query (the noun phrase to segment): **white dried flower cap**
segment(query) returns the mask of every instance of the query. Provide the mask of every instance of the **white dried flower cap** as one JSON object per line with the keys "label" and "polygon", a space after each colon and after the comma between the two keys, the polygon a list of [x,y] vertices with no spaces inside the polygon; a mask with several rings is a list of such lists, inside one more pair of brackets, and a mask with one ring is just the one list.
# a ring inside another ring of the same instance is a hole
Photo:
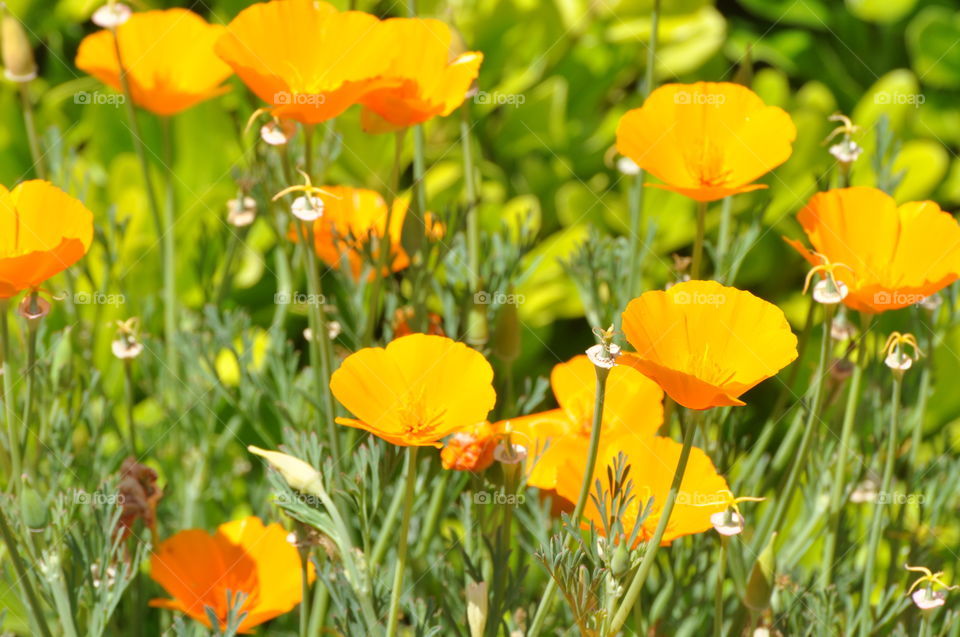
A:
{"label": "white dried flower cap", "polygon": [[710,517],[711,522],[717,532],[725,536],[732,536],[737,535],[743,532],[745,525],[743,517],[735,511],[726,511],[714,513]]}
{"label": "white dried flower cap", "polygon": [[829,150],[830,154],[836,158],[839,162],[847,164],[853,163],[863,153],[863,148],[851,139],[844,139],[843,141],[831,146]]}
{"label": "white dried flower cap", "polygon": [[256,217],[256,199],[245,195],[242,199],[238,198],[231,199],[227,202],[228,214],[228,222],[235,227],[245,227],[251,225],[254,221]]}
{"label": "white dried flower cap", "polygon": [[526,447],[522,445],[514,443],[508,444],[502,440],[495,449],[494,454],[495,461],[505,464],[517,464],[524,461],[528,454]]}
{"label": "white dried flower cap", "polygon": [[92,16],[92,20],[96,25],[106,29],[115,29],[127,21],[132,16],[132,11],[130,7],[125,4],[118,2],[109,2],[96,10]]}
{"label": "white dried flower cap", "polygon": [[143,352],[143,345],[138,341],[121,337],[114,340],[111,345],[111,349],[114,356],[121,360],[128,360],[136,358]]}
{"label": "white dried flower cap", "polygon": [[618,158],[616,164],[617,170],[624,175],[635,176],[639,174],[641,169],[630,157],[623,156]]}
{"label": "white dried flower cap", "polygon": [[596,366],[611,370],[616,365],[616,358],[620,355],[621,349],[618,345],[612,343],[606,346],[602,344],[598,344],[591,347],[586,350],[586,354],[592,363]]}
{"label": "white dried flower cap", "polygon": [[839,314],[832,319],[831,326],[831,337],[837,341],[845,341],[853,339],[857,332],[855,327],[844,314]]}
{"label": "white dried flower cap", "polygon": [[832,281],[829,279],[822,279],[813,286],[813,297],[816,302],[823,304],[838,304],[848,295],[849,291],[848,286],[841,281]]}
{"label": "white dried flower cap", "polygon": [[260,135],[262,140],[269,145],[274,146],[279,146],[287,144],[296,132],[296,128],[292,121],[288,120],[277,121],[271,120],[261,126],[260,131]]}
{"label": "white dried flower cap", "polygon": [[306,222],[311,222],[323,217],[324,204],[321,198],[314,196],[299,196],[294,201],[291,207],[292,214],[299,219]]}
{"label": "white dried flower cap", "polygon": [[946,596],[946,592],[942,590],[934,591],[929,588],[921,588],[912,593],[911,597],[915,605],[922,610],[928,610],[945,605]]}

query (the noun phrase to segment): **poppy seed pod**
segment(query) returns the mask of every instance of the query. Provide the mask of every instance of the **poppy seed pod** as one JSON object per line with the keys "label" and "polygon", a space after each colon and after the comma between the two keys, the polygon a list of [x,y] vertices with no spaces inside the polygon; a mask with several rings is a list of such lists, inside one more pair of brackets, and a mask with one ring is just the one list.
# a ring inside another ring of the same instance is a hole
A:
{"label": "poppy seed pod", "polygon": [[776,534],[775,532],[754,564],[748,582],[744,600],[745,605],[754,612],[759,613],[769,608],[773,588],[776,565],[775,546]]}
{"label": "poppy seed pod", "polygon": [[29,82],[37,77],[37,68],[32,47],[25,31],[20,21],[8,13],[4,7],[2,21],[2,59],[4,67],[4,74],[8,80],[20,83]]}

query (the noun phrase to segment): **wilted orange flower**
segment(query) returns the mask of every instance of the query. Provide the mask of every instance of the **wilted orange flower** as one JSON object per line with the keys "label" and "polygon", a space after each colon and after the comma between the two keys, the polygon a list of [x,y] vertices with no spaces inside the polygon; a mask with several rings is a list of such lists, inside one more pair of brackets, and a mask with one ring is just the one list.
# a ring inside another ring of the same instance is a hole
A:
{"label": "wilted orange flower", "polygon": [[[397,338],[415,333],[410,324],[415,317],[416,312],[414,308],[410,306],[399,307],[395,310],[392,325],[394,338]],[[443,328],[443,319],[439,314],[432,312],[428,312],[428,325],[426,333],[434,335],[445,336]]]}
{"label": "wilted orange flower", "polygon": [[441,452],[442,465],[444,469],[477,472],[482,472],[492,464],[494,459],[494,454],[498,441],[494,431],[489,422],[484,421],[467,430],[454,433],[447,441]]}
{"label": "wilted orange flower", "polygon": [[392,80],[399,80],[398,84],[378,89],[364,96],[361,102],[364,107],[362,118],[364,128],[369,132],[387,132],[427,121],[437,115],[446,116],[461,105],[478,74],[483,55],[478,52],[465,53],[451,60],[451,30],[446,24],[437,20],[413,18],[396,18],[384,21],[384,27],[389,30],[400,45],[385,75]]}
{"label": "wilted orange flower", "polygon": [[72,265],[85,255],[93,240],[93,215],[82,203],[48,182],[39,179],[19,183],[11,192],[0,184],[0,299],[7,299],[23,291],[35,289],[45,281]]}
{"label": "wilted orange flower", "polygon": [[[227,90],[222,84],[232,73],[231,69],[214,54],[214,43],[224,31],[224,26],[209,24],[200,16],[186,9],[174,8],[134,14],[116,29],[122,63],[127,73],[127,78],[134,103],[158,115],[173,115]],[[77,67],[117,90],[122,89],[113,31],[103,30],[88,36],[81,42],[75,62]]]}
{"label": "wilted orange flower", "polygon": [[357,419],[337,418],[336,423],[363,429],[398,446],[442,446],[441,439],[455,432],[465,430],[484,420],[495,404],[496,396],[492,385],[493,369],[480,353],[463,344],[442,336],[413,334],[393,340],[384,348],[365,348],[349,356],[331,377],[330,387],[334,395]]}
{"label": "wilted orange flower", "polygon": [[[624,454],[630,467],[628,478],[632,483],[633,500],[628,504],[621,522],[627,534],[631,532],[641,512],[645,509],[649,498],[653,498],[650,514],[643,522],[637,538],[638,543],[651,539],[659,522],[683,445],[665,437],[646,437],[624,432],[607,441],[600,453],[591,483],[591,495],[600,498],[595,485],[598,479],[610,502],[607,472],[613,466],[619,452]],[[700,448],[692,447],[675,504],[660,544],[669,545],[675,538],[713,530],[711,515],[726,510],[726,501],[721,495],[730,490],[724,478],[718,474],[710,458]],[[579,495],[587,458],[585,454],[581,456],[570,456],[558,474],[557,491],[560,496],[575,502]],[[585,508],[585,515],[603,535],[603,514],[591,496]]]}
{"label": "wilted orange flower", "polygon": [[[555,365],[551,374],[551,385],[559,408],[496,423],[495,428],[502,432],[509,426],[514,441],[527,447],[535,459],[531,464],[528,484],[547,491],[556,489],[558,473],[571,456],[587,457],[596,391],[596,373],[594,365],[586,355],[579,355],[566,362]],[[605,438],[622,429],[641,436],[652,437],[661,425],[663,418],[663,391],[653,382],[629,367],[615,366],[610,371],[607,379],[601,435]]]}
{"label": "wilted orange flower", "polygon": [[666,84],[654,90],[640,108],[629,111],[621,118],[617,130],[617,150],[665,183],[652,185],[674,191],[699,201],[713,201],[735,194],[767,187],[753,182],[788,159],[792,151],[791,145],[796,136],[796,129],[789,115],[778,107],[768,106],[751,90],[738,84],[700,82],[693,84]]}
{"label": "wilted orange flower", "polygon": [[[227,616],[227,591],[248,595],[241,609],[248,613],[240,625],[240,632],[247,633],[254,627],[293,609],[302,600],[301,561],[297,549],[288,539],[288,532],[276,522],[265,526],[258,517],[251,516],[222,524],[214,535],[200,529],[182,531],[161,543],[151,558],[151,577],[162,586],[174,599],[155,599],[150,602],[151,606],[181,611],[212,629],[205,607],[213,609],[223,629]],[[316,577],[310,565],[310,581]]]}
{"label": "wilted orange flower", "polygon": [[637,353],[624,353],[617,362],[630,365],[657,382],[674,401],[691,409],[744,405],[739,396],[765,379],[774,375],[797,357],[797,341],[782,311],[777,307],[749,293],[711,281],[689,281],[675,285],[666,291],[650,291],[631,301],[622,316],[623,332]]}
{"label": "wilted orange flower", "polygon": [[329,3],[310,0],[280,0],[255,4],[241,11],[227,27],[227,33],[216,43],[216,51],[256,95],[273,106],[272,113],[278,117],[295,119],[305,124],[317,124],[339,115],[371,90],[401,83],[383,77],[397,51],[407,45],[396,41],[392,30],[385,29],[382,22],[372,15],[356,11],[339,12]]}
{"label": "wilted orange flower", "polygon": [[[815,251],[834,263],[842,263],[847,267],[835,269],[834,277],[849,288],[843,303],[856,310],[874,313],[905,307],[917,303],[955,281],[960,275],[960,226],[951,214],[942,211],[936,203],[929,201],[904,203],[898,207],[893,198],[876,188],[853,187],[816,193],[798,215],[798,219]],[[811,263],[820,266],[823,260],[796,240],[786,240]]]}

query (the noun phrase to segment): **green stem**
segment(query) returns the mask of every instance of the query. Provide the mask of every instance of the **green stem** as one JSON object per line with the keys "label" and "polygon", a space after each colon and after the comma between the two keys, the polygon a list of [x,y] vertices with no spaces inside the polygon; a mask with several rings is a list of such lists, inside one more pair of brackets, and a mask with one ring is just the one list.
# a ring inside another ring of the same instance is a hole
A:
{"label": "green stem", "polygon": [[479,290],[480,246],[479,221],[477,205],[478,199],[473,162],[470,129],[470,115],[469,110],[465,105],[462,109],[461,128],[461,142],[463,149],[464,171],[467,211],[466,230],[468,261],[468,273],[470,290],[473,294]]}
{"label": "green stem", "polygon": [[703,248],[705,237],[705,229],[707,206],[707,202],[698,202],[697,208],[696,229],[691,269],[691,279],[696,280],[700,279],[702,270]]}
{"label": "green stem", "polygon": [[393,211],[399,186],[399,177],[405,131],[398,131],[395,136],[395,144],[394,159],[387,201],[387,211],[382,237],[370,239],[378,242],[378,251],[375,255],[377,263],[370,296],[370,308],[367,314],[363,341],[364,347],[372,344],[375,330],[380,314],[380,297],[384,281],[390,268],[390,261],[393,251],[393,241],[390,235]]}
{"label": "green stem", "polygon": [[410,522],[415,492],[417,458],[418,446],[408,447],[405,487],[404,505],[400,533],[399,542],[388,615],[387,637],[396,637],[399,619],[399,609],[408,550],[408,538]]}
{"label": "green stem", "polygon": [[132,365],[132,361],[126,358],[123,362],[124,368],[126,405],[127,411],[127,428],[129,452],[134,458],[137,458],[136,428],[134,416],[134,383]]}
{"label": "green stem", "polygon": [[847,456],[855,420],[856,412],[860,397],[860,389],[863,372],[862,362],[858,361],[855,366],[850,381],[844,415],[838,452],[834,467],[834,476],[832,481],[828,507],[828,531],[826,536],[821,567],[820,580],[820,587],[825,588],[831,583],[833,563],[835,555],[845,481]]}
{"label": "green stem", "polygon": [[722,637],[723,617],[723,589],[725,578],[726,556],[726,551],[728,539],[726,536],[720,536],[720,546],[718,554],[717,575],[717,579],[714,602],[714,637]]}
{"label": "green stem", "polygon": [[166,364],[169,372],[173,378],[179,378],[178,357],[176,346],[177,313],[176,264],[176,239],[175,232],[176,218],[172,162],[173,163],[171,130],[172,120],[164,116],[161,120],[163,147],[163,160],[165,171],[165,204],[163,208],[163,217],[164,231],[162,237],[164,310]]}
{"label": "green stem", "polygon": [[891,414],[887,436],[886,456],[878,498],[874,506],[869,535],[863,579],[863,589],[860,603],[861,613],[860,634],[865,637],[871,634],[873,626],[870,617],[870,600],[872,589],[876,555],[880,538],[884,507],[889,500],[890,490],[893,473],[899,424],[900,401],[902,385],[902,373],[894,371],[894,377],[891,401]]}
{"label": "green stem", "polygon": [[39,599],[34,590],[28,573],[23,562],[17,545],[2,505],[0,505],[0,532],[7,547],[9,558],[12,562],[17,575],[18,581],[27,599],[36,624],[43,637],[51,637]]}
{"label": "green stem", "polygon": [[[23,408],[22,425],[29,438],[32,416],[32,409],[34,396],[36,356],[37,331],[41,318],[26,318],[27,330],[26,338],[27,342],[27,358],[25,371],[26,379],[26,388],[25,392],[26,400]],[[34,316],[39,315],[38,294],[34,290],[29,297],[29,313]],[[27,450],[30,446],[28,441],[25,451],[26,457],[31,455]]]}
{"label": "green stem", "polygon": [[725,281],[729,274],[726,270],[726,260],[730,242],[732,203],[732,197],[728,196],[723,199],[721,203],[721,211],[718,235],[716,257],[716,270],[727,284],[732,284],[732,281]]}
{"label": "green stem", "polygon": [[338,463],[341,458],[338,431],[335,421],[335,410],[329,384],[332,356],[323,306],[324,302],[314,247],[313,226],[298,220],[295,224],[299,240],[303,248],[304,267],[306,271],[309,295],[308,304],[308,319],[312,333],[309,343],[310,363],[314,375],[315,392],[322,397],[324,411],[320,415],[325,421],[332,456]]}
{"label": "green stem", "polygon": [[442,507],[445,500],[446,492],[451,473],[450,470],[442,469],[438,484],[434,487],[427,515],[426,521],[421,532],[415,549],[413,555],[416,560],[421,559],[426,553],[440,518]]}
{"label": "green stem", "polygon": [[[309,548],[300,550],[301,564],[301,599],[299,613],[299,637],[308,637],[310,604],[308,604],[309,588],[310,588],[309,577],[310,570],[309,553]],[[304,538],[300,538],[302,543]]]}
{"label": "green stem", "polygon": [[[602,426],[602,418],[605,400],[606,385],[609,369],[599,365],[595,365],[597,380],[588,456],[577,500],[573,514],[570,519],[572,524],[579,526],[588,498],[596,465]],[[543,595],[528,633],[526,637],[535,637],[541,629],[552,604],[556,589],[556,580],[551,578]],[[572,537],[568,542],[573,542]]]}
{"label": "green stem", "polygon": [[8,490],[15,493],[19,491],[20,479],[22,471],[21,456],[21,444],[18,426],[15,415],[11,362],[10,355],[10,338],[8,314],[9,306],[9,301],[4,300],[0,302],[0,370],[2,370],[3,384],[3,398],[5,417],[8,434],[8,440],[11,465],[11,473],[8,484]]}
{"label": "green stem", "polygon": [[661,512],[659,521],[653,536],[647,543],[643,557],[638,569],[625,594],[622,602],[612,621],[608,635],[616,635],[627,619],[642,590],[647,577],[652,567],[680,489],[692,446],[695,432],[699,418],[691,418],[687,425],[684,435],[682,448],[671,486]]}
{"label": "green stem", "polygon": [[[628,299],[639,293],[637,287],[639,265],[638,260],[641,249],[641,232],[644,203],[644,187],[645,171],[641,168],[631,184],[628,196],[628,205],[630,217],[630,241],[633,247],[629,254],[627,287]],[[640,91],[645,100],[653,89],[655,79],[656,53],[658,42],[660,7],[661,0],[654,0],[651,15],[651,30],[646,62],[644,81]]]}
{"label": "green stem", "polygon": [[36,129],[34,117],[33,105],[30,96],[27,81],[18,83],[23,109],[23,113],[25,128],[34,169],[39,179],[48,179],[43,161],[43,156]]}
{"label": "green stem", "polygon": [[830,327],[834,309],[834,305],[824,305],[824,315],[822,323],[821,345],[819,362],[813,378],[814,388],[800,445],[795,455],[785,483],[781,491],[771,517],[765,517],[756,536],[755,552],[758,553],[766,544],[770,533],[780,527],[791,501],[807,458],[816,427],[822,402],[824,381],[830,358],[830,344],[831,340]]}
{"label": "green stem", "polygon": [[381,561],[385,554],[390,543],[394,541],[395,537],[390,533],[400,513],[401,508],[404,502],[405,490],[397,488],[394,494],[394,497],[386,514],[380,528],[380,533],[369,560],[369,564],[371,573]]}

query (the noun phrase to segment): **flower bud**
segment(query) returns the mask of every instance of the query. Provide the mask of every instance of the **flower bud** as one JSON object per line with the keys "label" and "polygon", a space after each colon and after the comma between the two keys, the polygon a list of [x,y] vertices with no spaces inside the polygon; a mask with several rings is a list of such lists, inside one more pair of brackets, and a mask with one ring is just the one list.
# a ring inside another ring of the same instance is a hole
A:
{"label": "flower bud", "polygon": [[4,8],[0,33],[2,40],[2,58],[6,79],[23,84],[37,78],[37,68],[32,47],[21,23],[7,12]]}
{"label": "flower bud", "polygon": [[769,608],[774,583],[775,569],[775,548],[776,534],[774,534],[753,565],[747,586],[744,602],[747,607],[756,613],[760,613]]}
{"label": "flower bud", "polygon": [[471,637],[481,637],[483,636],[488,614],[488,604],[487,583],[469,581],[466,586],[467,610],[467,618]]}
{"label": "flower bud", "polygon": [[32,530],[39,530],[46,526],[48,522],[48,509],[39,495],[32,487],[27,486],[22,491],[20,497],[21,512],[22,518],[26,526]]}
{"label": "flower bud", "polygon": [[304,461],[287,454],[281,452],[265,450],[252,445],[248,447],[248,451],[265,459],[274,469],[278,471],[290,487],[303,493],[317,494],[323,490],[322,474]]}

